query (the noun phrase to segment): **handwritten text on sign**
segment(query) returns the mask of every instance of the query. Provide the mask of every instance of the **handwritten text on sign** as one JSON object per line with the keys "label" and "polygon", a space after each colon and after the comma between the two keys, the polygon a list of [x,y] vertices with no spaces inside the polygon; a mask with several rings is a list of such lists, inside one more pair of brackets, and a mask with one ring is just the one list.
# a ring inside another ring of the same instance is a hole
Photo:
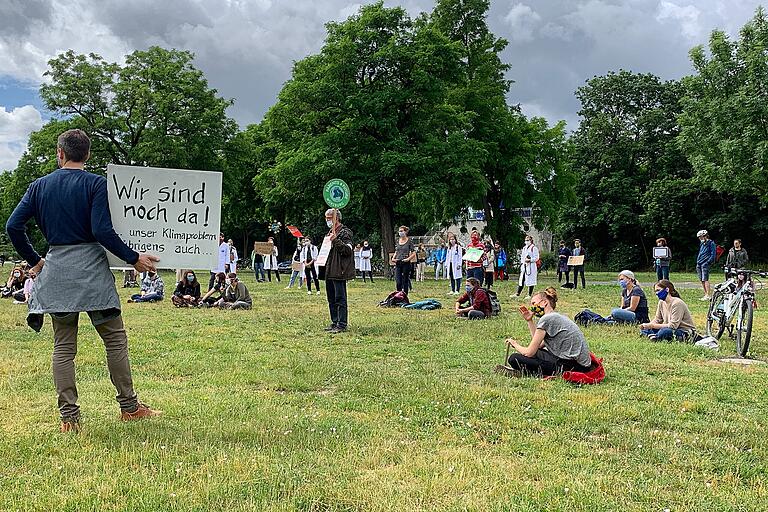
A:
{"label": "handwritten text on sign", "polygon": [[[113,165],[109,164],[107,172],[109,207],[115,231],[130,247],[138,252],[148,252],[161,257],[159,268],[207,269],[216,267],[218,259],[218,235],[220,231],[222,176],[220,172],[211,172]],[[111,254],[110,263],[114,266],[127,266]]]}

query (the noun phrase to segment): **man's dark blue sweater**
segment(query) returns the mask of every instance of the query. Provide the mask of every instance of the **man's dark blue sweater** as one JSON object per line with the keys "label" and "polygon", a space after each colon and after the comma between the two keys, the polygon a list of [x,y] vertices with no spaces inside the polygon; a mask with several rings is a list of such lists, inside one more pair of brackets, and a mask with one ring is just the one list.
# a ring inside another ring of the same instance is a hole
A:
{"label": "man's dark blue sweater", "polygon": [[97,242],[121,259],[130,264],[135,264],[139,257],[138,253],[126,245],[114,231],[107,200],[107,182],[105,178],[80,169],[58,169],[52,173],[33,182],[8,220],[6,228],[10,240],[21,256],[33,267],[42,259],[30,243],[26,233],[25,226],[28,220],[34,217],[49,245],[72,245]]}

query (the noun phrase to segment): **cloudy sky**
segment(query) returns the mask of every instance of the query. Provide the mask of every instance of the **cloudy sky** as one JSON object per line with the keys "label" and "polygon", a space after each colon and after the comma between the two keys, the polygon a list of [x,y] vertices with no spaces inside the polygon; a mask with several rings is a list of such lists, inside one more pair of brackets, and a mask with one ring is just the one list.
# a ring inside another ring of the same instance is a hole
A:
{"label": "cloudy sky", "polygon": [[[325,21],[344,19],[358,10],[361,3],[339,0],[0,0],[0,170],[13,168],[26,145],[28,135],[50,117],[36,94],[49,58],[70,48],[80,53],[95,52],[112,61],[121,61],[125,54],[154,45],[193,50],[197,64],[222,96],[236,100],[229,113],[243,126],[259,120],[274,101],[283,82],[289,78],[292,62],[318,50],[323,42]],[[521,104],[529,115],[543,116],[553,122],[564,118],[572,129],[576,124],[579,105],[572,92],[588,78],[621,68],[675,79],[691,72],[687,51],[694,45],[706,43],[710,31],[716,27],[734,35],[753,14],[761,0],[493,0],[488,22],[494,32],[511,43],[503,56],[512,67],[509,78],[515,80],[509,101]],[[403,5],[414,15],[432,8],[433,0],[386,0],[386,5]]]}

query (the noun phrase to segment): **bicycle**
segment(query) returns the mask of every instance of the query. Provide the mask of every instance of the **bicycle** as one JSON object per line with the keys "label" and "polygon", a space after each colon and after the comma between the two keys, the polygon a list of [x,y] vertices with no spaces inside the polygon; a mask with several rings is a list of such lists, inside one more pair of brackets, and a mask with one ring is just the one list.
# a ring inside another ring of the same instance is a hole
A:
{"label": "bicycle", "polygon": [[768,272],[736,269],[726,267],[724,270],[727,277],[726,281],[716,286],[707,313],[707,334],[719,340],[727,328],[730,338],[735,339],[737,354],[743,358],[747,355],[751,338],[754,310],[757,305],[755,293],[755,284],[753,276],[768,278]]}

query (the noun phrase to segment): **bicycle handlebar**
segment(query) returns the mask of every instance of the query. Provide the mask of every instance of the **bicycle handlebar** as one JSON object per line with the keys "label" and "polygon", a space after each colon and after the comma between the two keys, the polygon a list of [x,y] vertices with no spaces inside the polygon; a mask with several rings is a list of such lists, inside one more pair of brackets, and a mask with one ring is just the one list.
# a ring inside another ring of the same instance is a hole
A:
{"label": "bicycle handlebar", "polygon": [[727,267],[723,267],[725,272],[729,276],[736,276],[739,274],[751,275],[755,275],[759,276],[763,278],[768,278],[768,271],[756,271],[745,269],[738,269],[731,267]]}

